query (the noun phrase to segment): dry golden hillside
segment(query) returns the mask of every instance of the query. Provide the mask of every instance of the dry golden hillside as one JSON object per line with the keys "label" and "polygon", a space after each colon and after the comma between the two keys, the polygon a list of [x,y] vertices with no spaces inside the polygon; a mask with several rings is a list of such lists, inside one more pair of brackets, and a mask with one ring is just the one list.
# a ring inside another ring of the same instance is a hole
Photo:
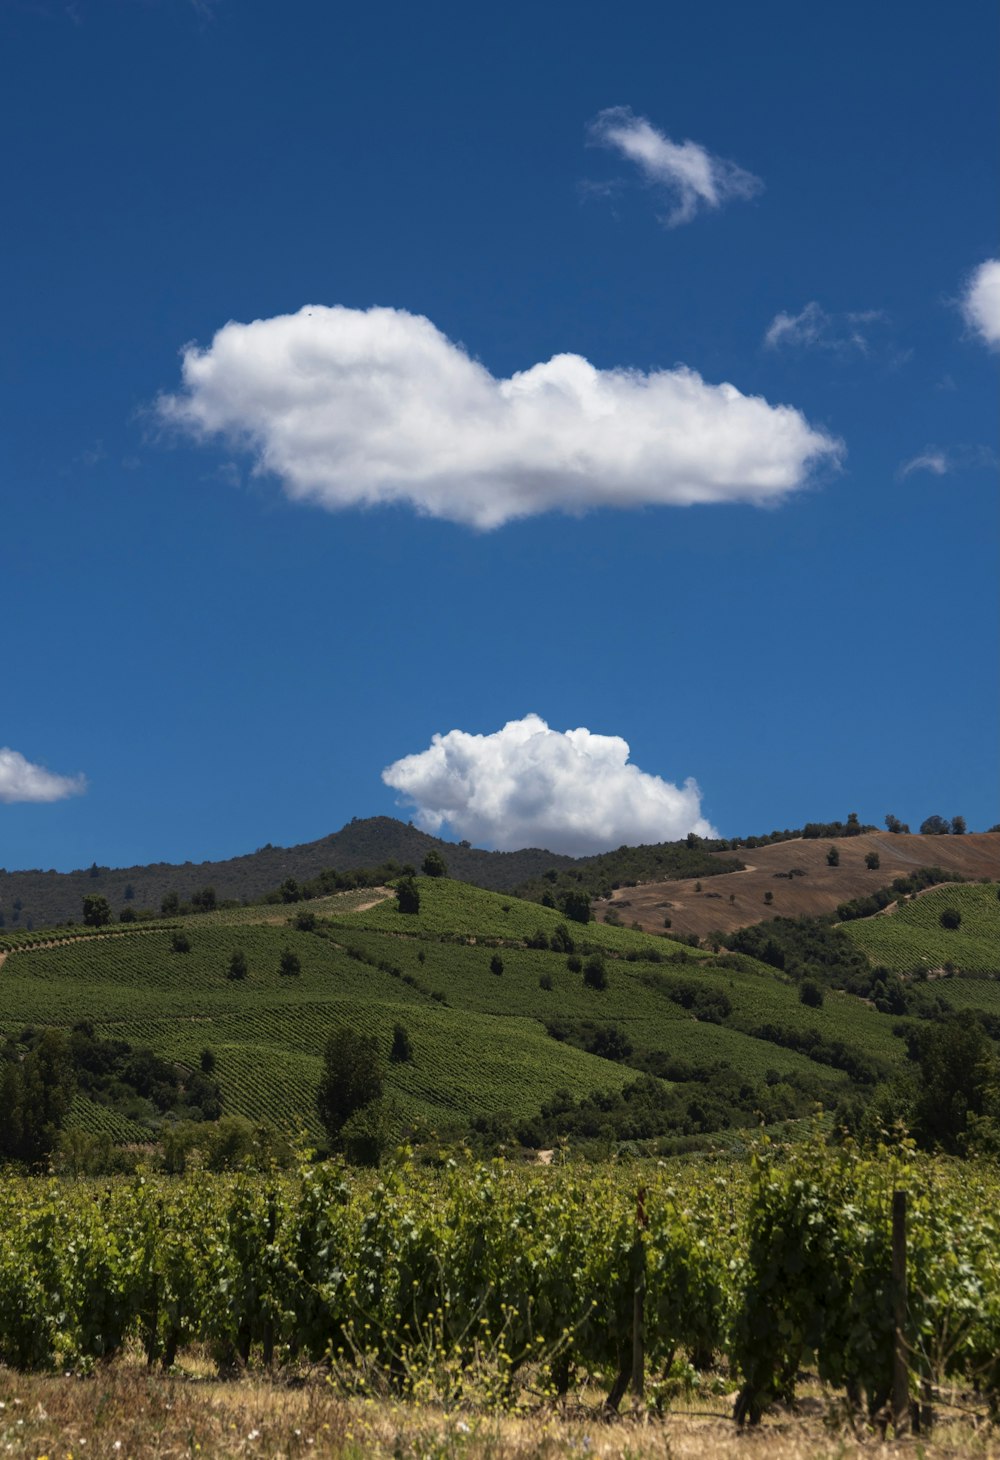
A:
{"label": "dry golden hillside", "polygon": [[[649,932],[663,932],[667,916],[671,919],[670,933],[703,937],[716,930],[724,932],[774,916],[815,916],[833,913],[840,903],[889,885],[895,877],[923,866],[938,866],[968,878],[1000,880],[1000,833],[936,836],[909,834],[870,833],[830,841],[797,839],[741,852],[747,870],[707,878],[656,882],[619,890],[595,905],[595,915],[603,922],[612,908],[626,925],[636,923]],[[839,850],[840,862],[835,868],[827,864],[827,850],[832,844]],[[876,851],[881,862],[877,871],[866,868],[865,855]],[[773,895],[770,905],[764,900],[768,891]],[[805,873],[788,878],[790,870]],[[720,860],[733,854],[717,853]]]}

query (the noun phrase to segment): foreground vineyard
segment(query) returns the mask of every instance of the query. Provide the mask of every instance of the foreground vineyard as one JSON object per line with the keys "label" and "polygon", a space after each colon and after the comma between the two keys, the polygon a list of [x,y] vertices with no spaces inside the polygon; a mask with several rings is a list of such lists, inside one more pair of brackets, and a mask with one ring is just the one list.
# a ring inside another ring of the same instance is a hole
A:
{"label": "foreground vineyard", "polygon": [[643,1335],[651,1400],[680,1372],[723,1364],[741,1391],[739,1414],[755,1422],[773,1402],[792,1398],[799,1370],[813,1364],[821,1380],[876,1413],[888,1399],[892,1348],[890,1193],[902,1187],[910,1199],[908,1338],[913,1385],[957,1383],[982,1392],[996,1413],[1000,1405],[1000,1174],[995,1170],[907,1156],[868,1159],[809,1140],[789,1156],[764,1147],[749,1167],[511,1169],[498,1163],[425,1172],[403,1162],[378,1180],[350,1178],[337,1165],[303,1166],[297,1173],[64,1185],[29,1179],[6,1182],[0,1195],[0,1360],[16,1368],[83,1367],[139,1344],[149,1360],[169,1365],[194,1345],[205,1345],[224,1373],[259,1359],[279,1366],[318,1360],[352,1391],[510,1404],[524,1379],[553,1397],[590,1378],[621,1399],[631,1373],[636,1284],[645,1284]]}

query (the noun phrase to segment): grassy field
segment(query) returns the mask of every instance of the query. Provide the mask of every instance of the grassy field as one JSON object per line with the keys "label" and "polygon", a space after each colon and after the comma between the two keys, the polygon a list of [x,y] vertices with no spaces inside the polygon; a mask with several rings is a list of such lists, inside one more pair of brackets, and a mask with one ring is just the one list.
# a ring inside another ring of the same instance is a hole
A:
{"label": "grassy field", "polygon": [[746,1460],[914,1460],[999,1460],[1000,1436],[984,1425],[981,1413],[942,1412],[932,1437],[897,1442],[854,1431],[844,1424],[833,1401],[814,1383],[794,1411],[778,1411],[753,1432],[738,1432],[728,1418],[731,1395],[707,1392],[678,1399],[665,1417],[627,1414],[611,1419],[599,1413],[597,1394],[592,1404],[539,1413],[484,1414],[430,1402],[418,1408],[385,1400],[345,1400],[318,1374],[294,1388],[259,1375],[224,1384],[193,1368],[168,1376],[151,1375],[124,1362],[88,1378],[16,1374],[0,1369],[0,1447],[18,1460],[176,1460],[180,1456],[219,1460],[304,1460],[581,1460]]}
{"label": "grassy field", "polygon": [[[413,1045],[413,1061],[388,1067],[388,1093],[405,1117],[447,1124],[480,1116],[530,1117],[559,1090],[578,1099],[600,1090],[614,1092],[638,1077],[635,1070],[550,1036],[546,1026],[552,1020],[617,1026],[634,1047],[702,1067],[722,1063],[751,1083],[806,1074],[835,1093],[848,1079],[840,1067],[812,1060],[792,1045],[813,1031],[886,1068],[903,1058],[903,1043],[891,1033],[894,1021],[847,995],[829,993],[821,1010],[804,1006],[787,977],[749,959],[726,960],[660,936],[594,923],[568,923],[555,911],[445,879],[421,879],[419,914],[401,915],[394,898],[378,891],[352,892],[297,905],[230,909],[184,918],[181,924],[115,929],[113,937],[79,937],[52,947],[33,945],[8,952],[0,973],[0,1032],[16,1035],[24,1027],[92,1021],[99,1034],[153,1049],[184,1067],[196,1068],[203,1050],[212,1050],[225,1111],[319,1134],[313,1104],[325,1040],[340,1022],[374,1035],[387,1050],[395,1024],[404,1023]],[[581,957],[603,954],[608,987],[598,992],[569,966],[566,953],[525,946],[541,932],[549,939],[562,923]],[[119,1140],[138,1139],[142,1129],[124,1115],[78,1100],[73,1123]],[[721,1023],[684,1004],[691,988],[728,1002]],[[244,981],[231,981],[226,974],[234,947],[245,951],[250,973]],[[292,977],[279,972],[284,949],[296,953],[301,971]],[[312,932],[293,925],[302,910],[320,919]],[[173,951],[174,933],[182,927],[191,951]],[[490,970],[495,956],[502,961],[502,974]]]}
{"label": "grassy field", "polygon": [[[1000,905],[997,883],[953,885],[935,888],[881,916],[845,923],[843,929],[874,963],[884,965],[901,974],[941,968],[950,965],[960,972],[984,975],[1000,975]],[[941,913],[952,908],[961,914],[961,925],[954,930],[941,927]]]}

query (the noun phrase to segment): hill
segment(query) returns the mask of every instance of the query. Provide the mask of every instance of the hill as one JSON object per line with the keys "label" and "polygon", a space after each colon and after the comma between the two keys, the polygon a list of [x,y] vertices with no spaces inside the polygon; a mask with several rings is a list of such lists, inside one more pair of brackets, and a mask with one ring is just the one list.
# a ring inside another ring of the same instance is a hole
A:
{"label": "hill", "polygon": [[[937,866],[970,879],[1000,879],[1000,833],[984,833],[948,836],[869,832],[832,841],[809,838],[780,841],[742,853],[747,864],[742,871],[726,871],[712,878],[709,886],[699,876],[676,880],[657,880],[619,889],[595,905],[596,916],[603,921],[610,916],[649,932],[663,931],[668,917],[672,935],[708,937],[715,931],[726,932],[773,917],[832,916],[840,904],[890,884],[894,878],[924,866]],[[832,844],[840,855],[837,866],[828,866],[827,851]],[[879,857],[878,869],[869,869],[864,859],[871,853]],[[713,859],[723,863],[728,853],[712,853]]]}
{"label": "hill", "polygon": [[[174,951],[176,925],[132,925],[47,946],[43,937],[18,948],[22,935],[11,935],[0,975],[0,1034],[17,1038],[27,1025],[69,1029],[88,1020],[99,1038],[151,1049],[185,1073],[203,1068],[205,1050],[221,1091],[223,1112],[317,1133],[314,1098],[326,1037],[340,1023],[374,1035],[386,1053],[396,1024],[406,1026],[414,1058],[389,1066],[388,1089],[403,1119],[453,1131],[490,1130],[542,1145],[560,1132],[697,1135],[708,1130],[807,1113],[816,1100],[829,1105],[854,1085],[866,1088],[906,1057],[893,1020],[852,995],[829,992],[821,1008],[806,1007],[792,978],[749,957],[711,954],[613,926],[567,924],[552,910],[445,878],[419,878],[420,911],[407,917],[383,890],[317,899],[294,906],[223,909],[183,919],[187,951]],[[159,1122],[150,1102],[130,1095],[112,1103],[76,1102],[74,1122],[121,1139],[147,1139]],[[232,949],[244,949],[249,971],[245,981],[226,977]],[[295,952],[300,972],[290,976],[279,971],[284,950]],[[599,965],[601,988],[589,983],[589,964]]]}
{"label": "hill", "polygon": [[260,897],[290,878],[303,883],[329,868],[338,871],[378,867],[389,861],[418,868],[430,851],[437,850],[444,858],[452,877],[496,890],[509,890],[551,869],[571,865],[574,859],[538,849],[495,853],[440,840],[392,817],[354,818],[339,831],[318,840],[288,848],[267,845],[250,854],[220,861],[161,863],[115,869],[95,866],[71,872],[0,870],[0,927],[49,926],[80,918],[83,897],[98,892],[108,899],[116,915],[124,905],[159,910],[163,898],[173,891],[186,903],[195,891],[211,885],[219,900],[249,901]]}

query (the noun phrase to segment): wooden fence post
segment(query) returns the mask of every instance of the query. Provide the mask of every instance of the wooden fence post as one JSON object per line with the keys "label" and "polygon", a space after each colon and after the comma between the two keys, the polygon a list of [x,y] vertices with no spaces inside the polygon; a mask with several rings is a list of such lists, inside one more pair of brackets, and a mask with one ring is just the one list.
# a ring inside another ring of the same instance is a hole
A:
{"label": "wooden fence post", "polygon": [[646,1287],[646,1258],[642,1234],[647,1225],[645,1209],[645,1189],[640,1187],[637,1196],[634,1276],[632,1374],[632,1390],[635,1401],[640,1404],[644,1397],[644,1373],[645,1363],[644,1340],[644,1311]]}
{"label": "wooden fence post", "polygon": [[908,1349],[906,1337],[907,1301],[907,1193],[898,1189],[892,1195],[892,1280],[894,1315],[894,1338],[892,1396],[892,1410],[894,1430],[897,1437],[910,1433],[911,1419],[908,1374]]}

